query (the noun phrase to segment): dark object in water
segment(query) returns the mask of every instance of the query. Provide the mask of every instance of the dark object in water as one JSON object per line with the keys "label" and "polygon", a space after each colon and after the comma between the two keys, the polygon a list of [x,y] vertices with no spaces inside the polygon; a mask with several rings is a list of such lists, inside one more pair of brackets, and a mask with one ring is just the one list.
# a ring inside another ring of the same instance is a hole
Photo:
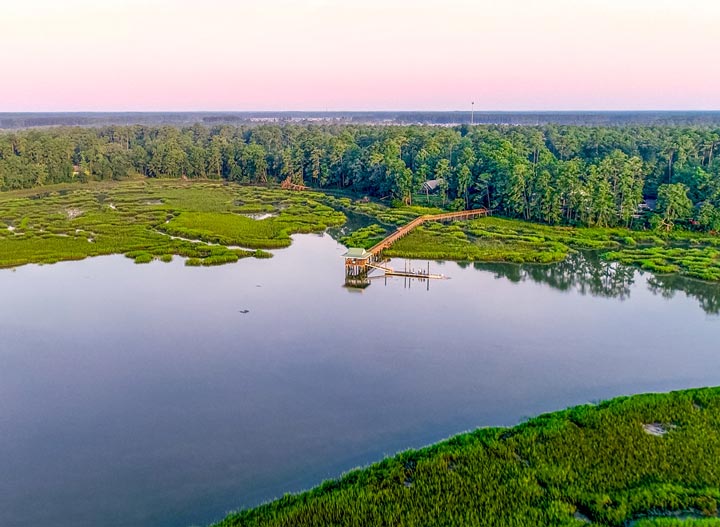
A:
{"label": "dark object in water", "polygon": [[239,314],[240,313],[244,314],[249,313],[249,310],[245,309],[243,310],[239,310]]}

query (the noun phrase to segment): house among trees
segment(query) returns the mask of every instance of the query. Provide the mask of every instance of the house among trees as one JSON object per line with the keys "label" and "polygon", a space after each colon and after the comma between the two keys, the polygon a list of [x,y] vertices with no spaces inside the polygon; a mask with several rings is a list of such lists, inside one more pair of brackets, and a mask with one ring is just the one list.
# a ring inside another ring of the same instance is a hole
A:
{"label": "house among trees", "polygon": [[423,183],[422,190],[424,192],[427,194],[436,192],[444,182],[444,179],[440,178],[438,179],[428,180]]}
{"label": "house among trees", "polygon": [[657,199],[650,198],[646,198],[638,204],[637,209],[632,216],[635,220],[641,218],[645,215],[654,211],[657,203]]}

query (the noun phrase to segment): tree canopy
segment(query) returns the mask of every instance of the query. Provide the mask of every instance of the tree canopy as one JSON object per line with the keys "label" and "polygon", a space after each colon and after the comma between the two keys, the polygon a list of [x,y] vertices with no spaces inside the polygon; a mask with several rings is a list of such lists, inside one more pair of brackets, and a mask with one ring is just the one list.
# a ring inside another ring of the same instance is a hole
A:
{"label": "tree canopy", "polygon": [[184,128],[165,126],[112,126],[101,128],[51,128],[0,133],[0,190],[10,190],[73,181],[121,179],[133,174],[155,177],[222,180],[260,184],[290,180],[317,188],[336,188],[377,197],[391,197],[411,204],[427,179],[444,180],[438,189],[443,203],[451,208],[488,207],[503,215],[547,223],[598,226],[643,226],[652,215],[642,214],[646,201],[658,203],[656,222],[715,231],[720,225],[720,164],[718,157],[720,129],[693,127],[669,127],[479,126],[470,127],[317,125],[205,126],[199,124]]}

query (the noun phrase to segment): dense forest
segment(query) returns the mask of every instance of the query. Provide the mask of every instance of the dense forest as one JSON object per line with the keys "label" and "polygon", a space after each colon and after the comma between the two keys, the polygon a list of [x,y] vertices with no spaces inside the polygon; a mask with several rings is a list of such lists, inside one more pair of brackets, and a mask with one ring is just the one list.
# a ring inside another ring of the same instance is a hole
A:
{"label": "dense forest", "polygon": [[491,207],[497,214],[552,224],[672,229],[675,225],[698,230],[720,230],[720,128],[682,127],[581,127],[558,126],[528,127],[491,125],[454,127],[313,125],[205,126],[198,124],[187,128],[134,126],[35,129],[0,134],[0,189],[9,190],[73,181],[120,179],[136,174],[152,177],[225,180],[258,185],[290,179],[316,188],[333,188],[411,203],[421,195],[424,181],[438,180],[436,199],[448,208]]}

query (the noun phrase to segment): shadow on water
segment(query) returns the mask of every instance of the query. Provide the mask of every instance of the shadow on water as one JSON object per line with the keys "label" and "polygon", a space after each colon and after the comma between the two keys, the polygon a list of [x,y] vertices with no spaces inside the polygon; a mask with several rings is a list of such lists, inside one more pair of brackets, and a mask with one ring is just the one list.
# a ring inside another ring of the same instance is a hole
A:
{"label": "shadow on water", "polygon": [[[571,254],[564,262],[548,265],[496,263],[472,263],[475,269],[492,272],[498,278],[504,278],[515,283],[527,281],[544,284],[561,291],[575,290],[584,295],[588,294],[597,297],[614,298],[622,301],[630,297],[632,287],[638,275],[645,274],[632,267],[601,259],[597,253],[589,252]],[[679,292],[683,292],[687,297],[696,299],[705,313],[715,315],[720,314],[720,285],[691,279],[676,275],[649,275],[646,281],[649,291],[664,298],[672,298]],[[466,263],[463,267],[470,265]]]}

